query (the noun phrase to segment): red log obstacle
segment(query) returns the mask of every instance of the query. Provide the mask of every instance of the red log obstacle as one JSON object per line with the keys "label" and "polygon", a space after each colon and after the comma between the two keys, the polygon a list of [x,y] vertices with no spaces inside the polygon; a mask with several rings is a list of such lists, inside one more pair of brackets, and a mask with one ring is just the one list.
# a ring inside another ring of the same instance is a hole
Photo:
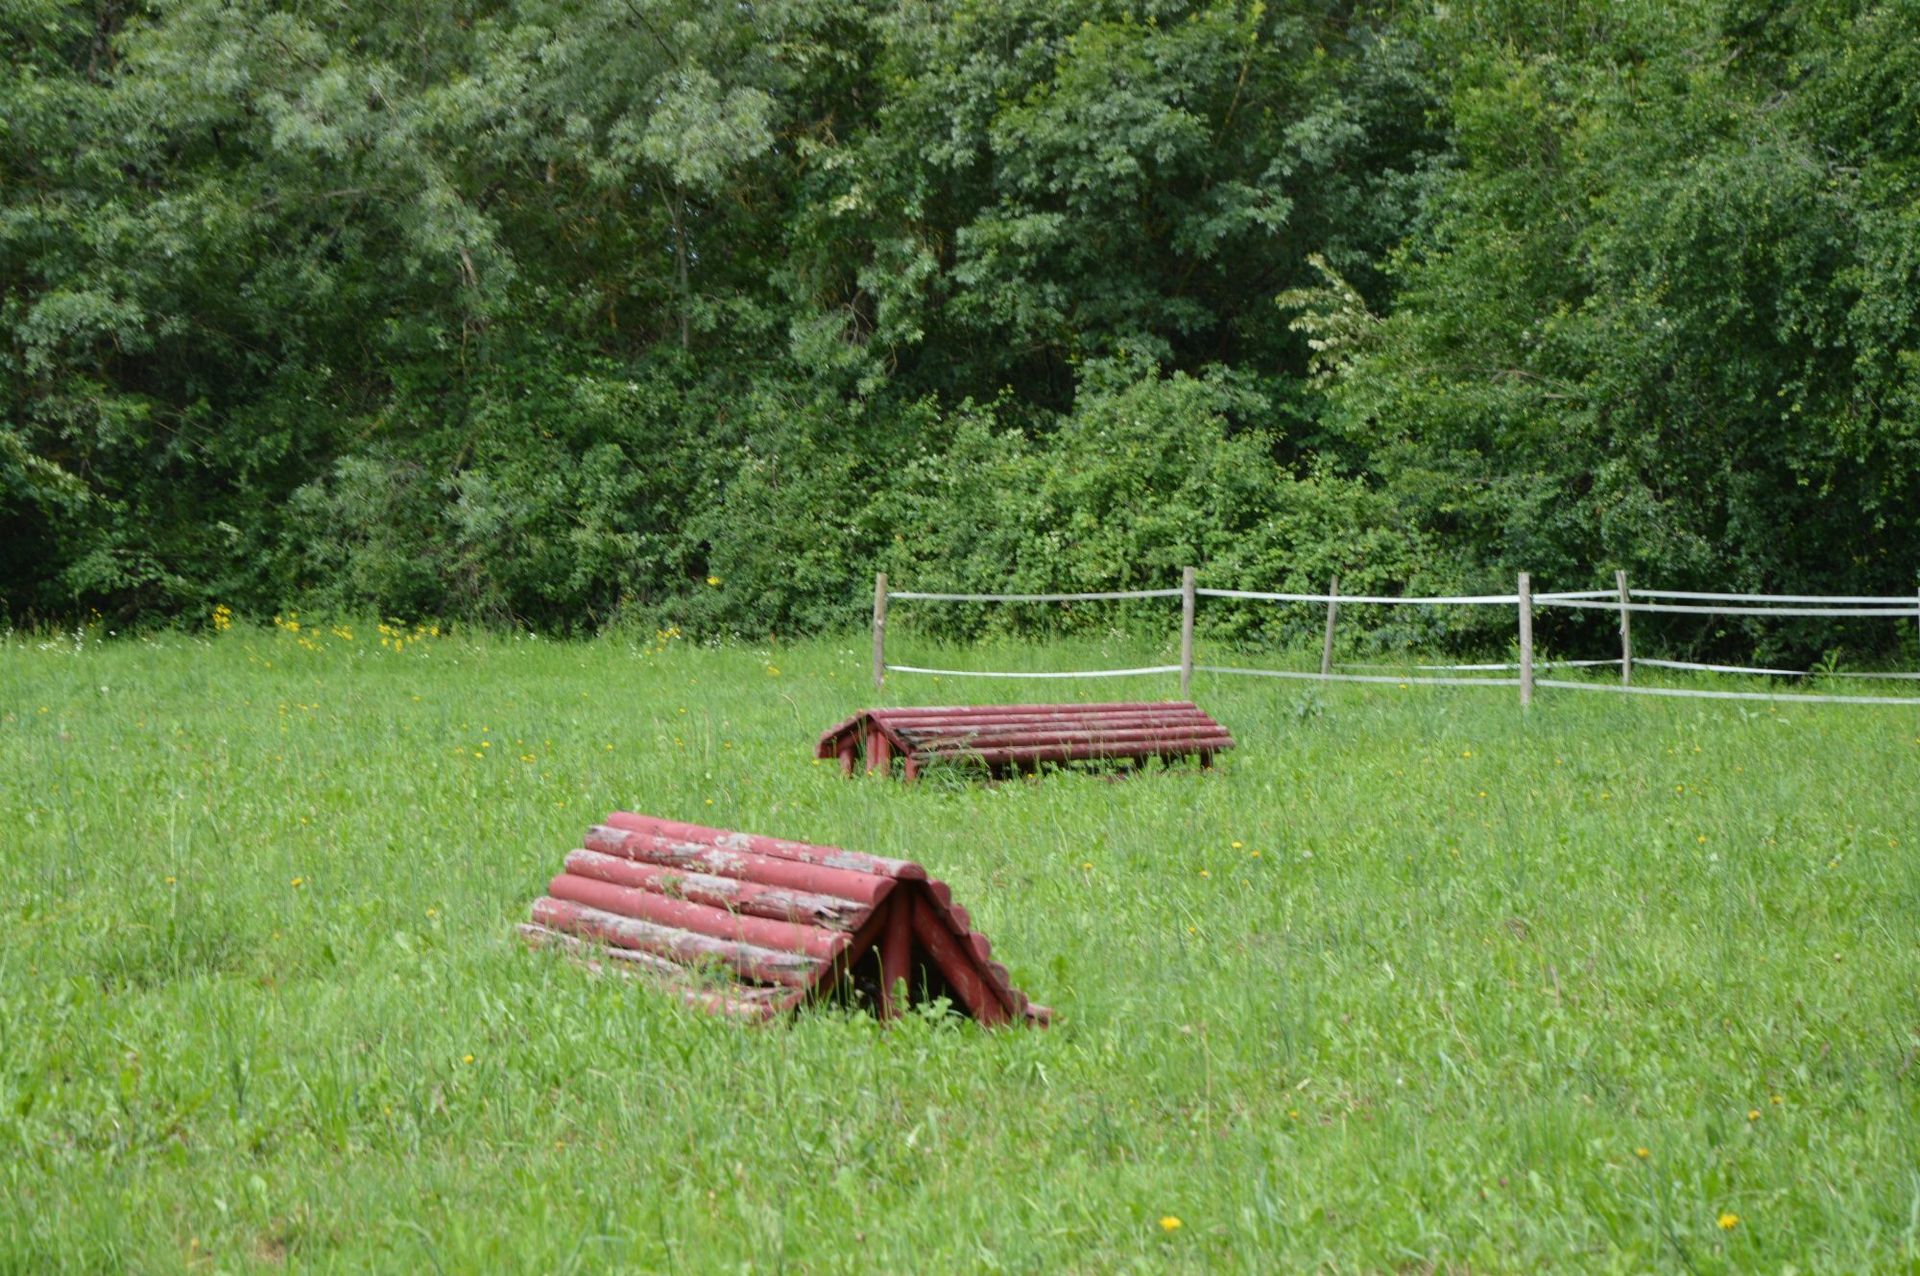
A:
{"label": "red log obstacle", "polygon": [[940,760],[972,762],[992,772],[1082,760],[1196,757],[1203,766],[1211,765],[1215,754],[1235,746],[1226,729],[1191,702],[1126,703],[885,708],[866,710],[826,730],[816,746],[817,758],[838,758],[843,774],[852,775],[863,756],[866,771],[891,775],[894,758],[899,757],[904,780],[915,781],[925,763]]}
{"label": "red log obstacle", "polygon": [[835,996],[853,997],[886,1018],[902,1012],[896,989],[904,989],[908,1006],[940,996],[983,1024],[1018,1022],[1046,1025],[1052,1013],[1018,992],[948,888],[915,863],[822,846],[614,812],[572,851],[519,932],[531,946],[559,948],[594,968],[647,977],[701,1008],[763,1022],[810,1001]]}

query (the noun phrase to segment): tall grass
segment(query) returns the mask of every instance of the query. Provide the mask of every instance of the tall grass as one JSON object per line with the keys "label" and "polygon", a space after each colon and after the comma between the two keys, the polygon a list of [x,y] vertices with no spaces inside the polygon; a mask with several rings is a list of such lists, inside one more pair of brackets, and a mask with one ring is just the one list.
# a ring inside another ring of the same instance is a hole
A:
{"label": "tall grass", "polygon": [[[873,698],[855,642],[699,649],[670,638],[561,644],[495,637],[422,639],[398,654],[355,636],[236,630],[208,640],[10,642],[0,654],[0,1269],[775,1270],[1884,1270],[1920,1264],[1920,714],[1904,709],[1745,706],[1546,694],[1524,715],[1508,691],[1314,687],[1200,679],[1195,693],[1241,740],[1213,774],[1181,766],[1121,780],[1080,772],[1006,783],[845,781],[809,756],[817,730]],[[916,858],[952,883],[1022,987],[1059,1013],[1053,1030],[992,1032],[920,1017],[892,1028],[827,1011],[769,1030],[744,1030],[516,945],[510,931],[586,825],[614,806]],[[892,700],[1162,697],[1172,679],[1061,687],[920,679],[890,687]],[[1128,664],[1141,653],[1081,648],[1032,662]]]}

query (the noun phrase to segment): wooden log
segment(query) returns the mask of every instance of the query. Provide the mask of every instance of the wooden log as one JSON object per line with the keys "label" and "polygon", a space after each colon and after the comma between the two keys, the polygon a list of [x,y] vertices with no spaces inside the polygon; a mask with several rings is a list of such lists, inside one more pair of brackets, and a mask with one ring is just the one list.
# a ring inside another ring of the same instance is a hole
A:
{"label": "wooden log", "polygon": [[992,730],[966,733],[923,734],[917,731],[905,734],[911,751],[962,752],[979,748],[1066,743],[1110,743],[1122,747],[1137,743],[1178,743],[1190,740],[1211,740],[1223,737],[1224,731],[1214,723],[1169,729],[1152,725],[1136,726],[1118,726],[1102,729]]}
{"label": "wooden log", "polygon": [[725,909],[670,898],[652,891],[621,886],[564,872],[548,882],[548,896],[607,912],[726,941],[748,944],[764,949],[800,953],[820,961],[830,960],[847,943],[845,934],[818,927],[734,913]]}
{"label": "wooden log", "polygon": [[912,936],[910,899],[904,895],[888,909],[880,943],[882,974],[881,1011],[884,1018],[902,1014],[913,996],[909,985]]}
{"label": "wooden log", "polygon": [[821,963],[805,954],[768,949],[741,942],[733,942],[597,909],[572,901],[543,897],[533,905],[533,921],[546,927],[609,944],[663,956],[685,965],[716,963],[750,979],[797,988],[809,987],[821,968]]}
{"label": "wooden log", "polygon": [[1194,660],[1194,631],[1196,604],[1197,569],[1190,566],[1183,569],[1182,578],[1182,615],[1180,639],[1180,661],[1179,680],[1180,694],[1184,699],[1190,692]]}
{"label": "wooden log", "polygon": [[1154,701],[1150,702],[1127,702],[973,705],[900,707],[871,710],[869,716],[886,721],[908,721],[923,715],[957,716],[1004,715],[1015,717],[1052,714],[1077,714],[1118,710],[1133,711],[1178,709],[1193,711],[1199,707],[1191,701]]}
{"label": "wooden log", "polygon": [[1135,757],[1183,757],[1210,750],[1217,751],[1233,748],[1233,741],[1225,736],[1188,741],[1177,745],[1142,744],[1119,749],[1106,745],[1067,744],[1018,747],[1014,746],[969,751],[965,756],[977,758],[989,767],[1017,763],[1082,761],[1106,758]]}
{"label": "wooden log", "polygon": [[842,776],[850,777],[854,772],[856,747],[854,740],[849,736],[840,742],[837,749],[837,755]]}
{"label": "wooden log", "polygon": [[1338,573],[1330,577],[1329,596],[1321,665],[1321,677],[1326,678],[1332,673],[1333,651],[1337,613],[1337,602],[1339,579]]}
{"label": "wooden log", "polygon": [[672,992],[689,1004],[709,1012],[761,1023],[796,1004],[798,993],[783,986],[762,987],[745,983],[726,991],[689,986],[694,974],[690,968],[646,953],[594,942],[529,922],[516,928],[529,948],[555,950],[590,972],[639,980]]}
{"label": "wooden log", "polygon": [[907,880],[925,880],[925,869],[913,862],[859,853],[832,846],[819,845],[688,824],[620,811],[611,813],[604,822],[608,826],[641,832],[676,840],[705,843],[725,849]]}
{"label": "wooden log", "polygon": [[971,953],[963,949],[954,933],[942,922],[931,903],[924,898],[913,898],[912,903],[912,922],[915,939],[932,960],[967,1011],[979,1022],[988,1026],[1008,1021],[1010,1008],[1004,1004],[982,970],[977,967]]}
{"label": "wooden log", "polygon": [[848,870],[818,866],[780,858],[722,849],[714,846],[605,826],[596,826],[588,831],[583,843],[588,850],[633,860],[838,897],[875,905],[892,889],[894,879]]}
{"label": "wooden log", "polygon": [[876,731],[869,737],[868,760],[868,773],[877,772],[884,777],[890,776],[892,764],[892,740],[885,731]]}
{"label": "wooden log", "polygon": [[565,858],[565,872],[629,888],[654,891],[665,896],[760,917],[849,932],[857,928],[872,911],[871,906],[851,899],[663,866],[587,850],[575,850]]}

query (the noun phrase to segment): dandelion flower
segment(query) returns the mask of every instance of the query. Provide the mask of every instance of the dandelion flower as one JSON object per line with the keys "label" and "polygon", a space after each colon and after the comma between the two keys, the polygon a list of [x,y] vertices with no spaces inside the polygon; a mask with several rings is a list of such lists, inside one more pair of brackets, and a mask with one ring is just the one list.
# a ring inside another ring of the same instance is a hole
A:
{"label": "dandelion flower", "polygon": [[1717,1224],[1721,1230],[1730,1231],[1739,1225],[1741,1220],[1737,1214],[1730,1212],[1724,1212],[1718,1216]]}
{"label": "dandelion flower", "polygon": [[1182,1221],[1177,1216],[1165,1215],[1158,1221],[1163,1231],[1170,1233],[1179,1229],[1182,1225]]}
{"label": "dandelion flower", "polygon": [[1233,840],[1230,844],[1233,849],[1242,849],[1243,843],[1238,840]]}
{"label": "dandelion flower", "polygon": [[304,882],[303,876],[296,876],[291,879],[291,886],[296,889],[301,888]]}
{"label": "dandelion flower", "polygon": [[1643,1146],[1635,1147],[1635,1156],[1644,1160],[1650,1158],[1650,1150]]}
{"label": "dandelion flower", "polygon": [[475,1058],[474,1054],[468,1053],[463,1056],[462,1062],[469,1065],[473,1063]]}
{"label": "dandelion flower", "polygon": [[1761,1115],[1761,1111],[1757,1108],[1753,1108],[1748,1111],[1747,1118],[1750,1122],[1757,1121]]}
{"label": "dandelion flower", "polygon": [[721,582],[719,577],[714,575],[710,575],[706,578],[707,584],[711,587],[715,587],[719,586]]}

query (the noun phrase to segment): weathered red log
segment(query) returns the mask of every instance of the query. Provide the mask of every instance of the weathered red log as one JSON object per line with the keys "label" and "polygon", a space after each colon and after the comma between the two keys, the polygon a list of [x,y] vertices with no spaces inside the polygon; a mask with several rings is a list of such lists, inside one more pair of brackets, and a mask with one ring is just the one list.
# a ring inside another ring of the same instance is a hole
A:
{"label": "weathered red log", "polygon": [[595,879],[759,917],[800,923],[840,931],[852,931],[871,913],[871,907],[855,900],[661,866],[583,849],[570,852],[564,863],[568,874]]}
{"label": "weathered red log", "polygon": [[[944,883],[930,879],[919,865],[806,844],[679,824],[623,813],[616,818],[647,830],[598,825],[533,907],[531,923],[520,931],[530,945],[557,948],[593,970],[644,976],[687,1002],[759,1021],[856,981],[882,1016],[898,1014],[935,987],[950,989],[962,1010],[984,1023],[1047,1023],[1051,1013],[1022,996]],[[881,987],[866,983],[877,955]],[[932,969],[939,978],[916,982],[916,972]],[[889,876],[837,865],[885,868]],[[773,848],[784,854],[766,854],[743,847]]]}
{"label": "weathered red log", "polygon": [[610,814],[604,822],[608,825],[676,840],[706,843],[727,850],[756,854],[887,877],[911,880],[924,880],[925,870],[913,862],[868,855],[836,847],[817,845],[657,819],[621,811]]}
{"label": "weathered red log", "polygon": [[704,963],[719,963],[755,981],[807,988],[817,970],[817,962],[804,953],[771,950],[744,943],[732,942],[545,896],[533,904],[532,919],[543,926],[617,946],[665,956],[685,966],[696,967]]}
{"label": "weathered red log", "polygon": [[1234,747],[1230,734],[1194,704],[1184,701],[1169,703],[889,708],[869,709],[823,732],[815,750],[818,757],[837,757],[865,750],[869,771],[891,774],[891,758],[901,755],[905,780],[914,781],[929,760],[967,758],[997,769],[1028,769],[1041,761],[1064,762],[1084,760],[1195,756],[1208,766],[1217,752]]}
{"label": "weathered red log", "polygon": [[999,730],[971,733],[935,733],[903,729],[902,734],[911,742],[914,751],[967,752],[1002,746],[1019,747],[1058,744],[1094,744],[1127,747],[1135,745],[1181,745],[1191,741],[1211,742],[1222,738],[1220,728],[1213,724],[1194,724],[1189,727],[1174,729],[1135,726],[1106,729],[1029,731]]}
{"label": "weathered red log", "polygon": [[842,897],[870,904],[878,903],[893,886],[895,878],[724,849],[708,844],[669,838],[603,825],[589,829],[584,842],[586,849],[640,861]]}
{"label": "weathered red log", "polygon": [[943,977],[974,1018],[985,1024],[1004,1023],[1012,1009],[1002,998],[986,973],[978,968],[973,954],[960,946],[929,900],[923,898],[915,901],[912,911],[912,925],[915,938],[933,958]]}
{"label": "weathered red log", "polygon": [[558,950],[592,973],[643,979],[675,993],[684,1001],[705,1011],[762,1023],[794,1005],[804,995],[802,991],[781,986],[736,985],[732,992],[687,986],[688,969],[671,961],[634,950],[608,946],[527,922],[516,929],[529,948]]}
{"label": "weathered red log", "polygon": [[548,883],[548,895],[609,912],[720,939],[771,949],[802,953],[818,959],[832,959],[846,942],[846,935],[818,927],[746,915],[599,880],[562,873]]}

